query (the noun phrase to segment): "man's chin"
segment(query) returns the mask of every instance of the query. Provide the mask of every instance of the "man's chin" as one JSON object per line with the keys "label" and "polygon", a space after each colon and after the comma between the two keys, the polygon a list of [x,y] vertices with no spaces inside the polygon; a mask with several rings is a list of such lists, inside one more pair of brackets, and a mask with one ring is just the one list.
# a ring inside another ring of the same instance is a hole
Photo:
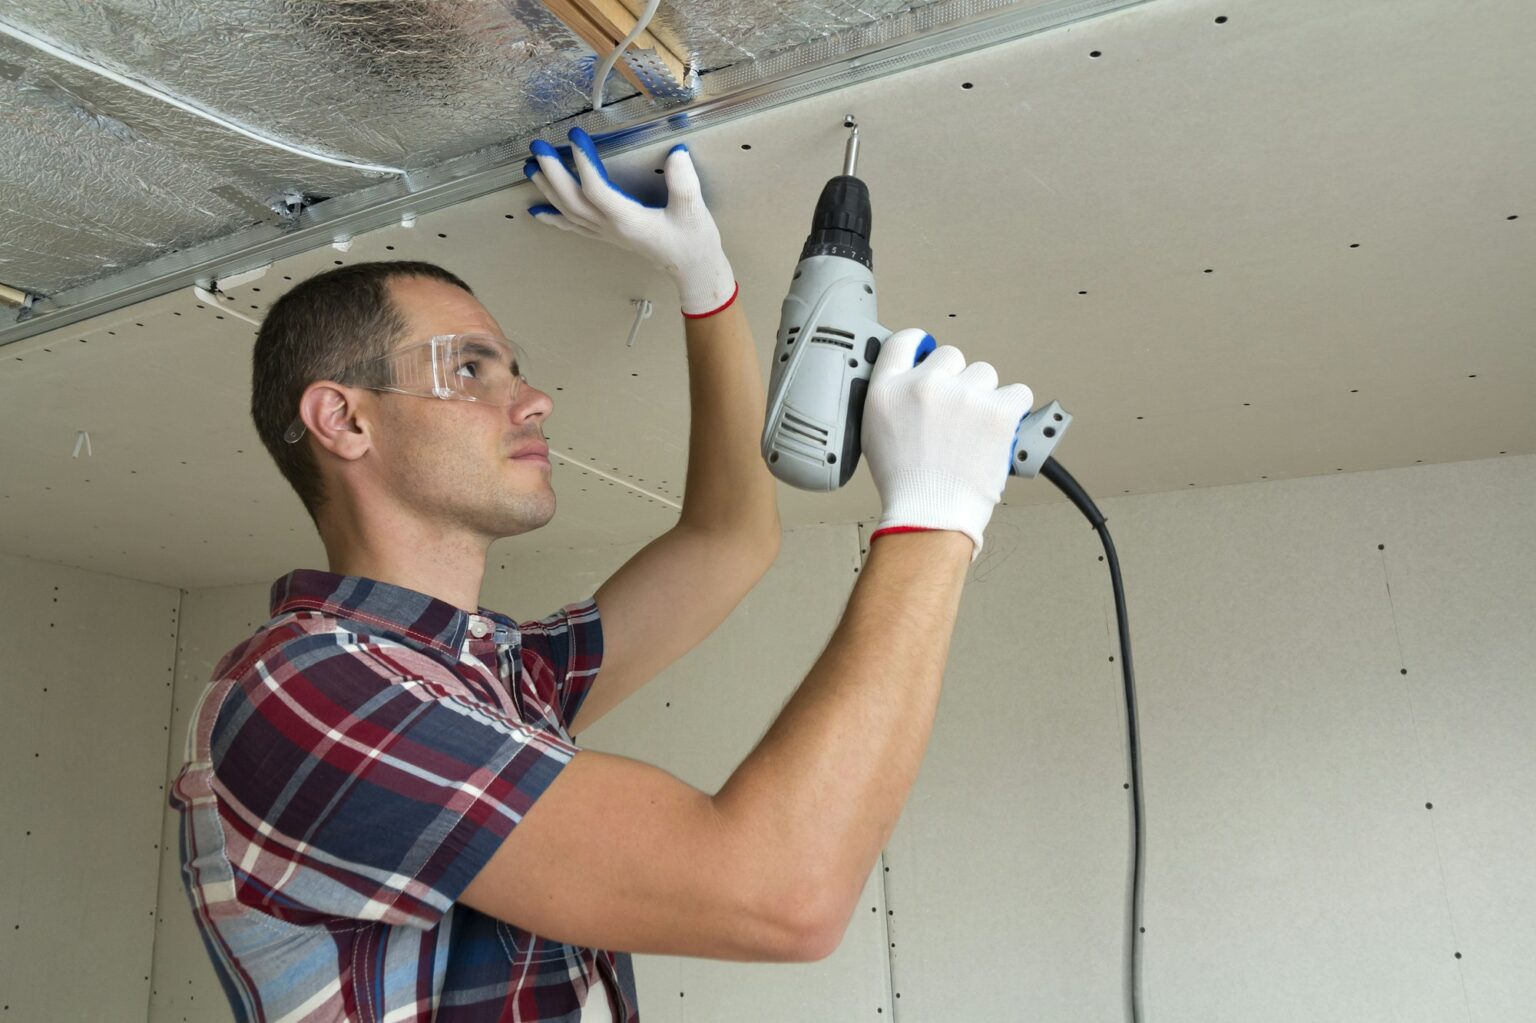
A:
{"label": "man's chin", "polygon": [[536,530],[546,525],[553,519],[556,508],[555,494],[551,490],[544,499],[536,501],[524,501],[509,515],[503,517],[498,534],[504,537],[522,535]]}

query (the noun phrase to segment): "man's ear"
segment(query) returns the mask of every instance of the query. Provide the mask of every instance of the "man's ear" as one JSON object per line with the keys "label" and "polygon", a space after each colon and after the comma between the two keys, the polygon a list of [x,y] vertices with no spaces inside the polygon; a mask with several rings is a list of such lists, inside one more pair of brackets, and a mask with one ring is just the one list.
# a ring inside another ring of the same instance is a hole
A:
{"label": "man's ear", "polygon": [[301,397],[299,413],[311,435],[319,445],[342,459],[355,460],[363,456],[371,446],[370,424],[365,406],[367,393],[365,389],[349,387],[330,381],[318,381],[308,386]]}

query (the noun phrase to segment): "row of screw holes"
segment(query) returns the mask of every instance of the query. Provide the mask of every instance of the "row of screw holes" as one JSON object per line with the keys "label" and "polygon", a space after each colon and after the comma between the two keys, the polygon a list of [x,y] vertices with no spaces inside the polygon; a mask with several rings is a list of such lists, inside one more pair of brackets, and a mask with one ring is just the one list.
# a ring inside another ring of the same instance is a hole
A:
{"label": "row of screw holes", "polygon": [[[1226,24],[1229,19],[1225,16],[1220,16],[1213,20],[1218,24]],[[963,82],[961,88],[969,90],[975,87],[973,82]],[[1096,58],[1102,56],[1102,51],[1095,50],[1090,52],[1089,57]],[[753,145],[744,143],[740,145],[742,150],[751,150]],[[1512,221],[1518,219],[1518,214],[1506,216],[1506,220]],[[1361,247],[1360,243],[1351,243],[1348,247],[1352,249],[1357,249]],[[1209,274],[1215,273],[1214,268],[1205,268],[1202,273]],[[1076,293],[1081,296],[1085,296],[1090,293],[1086,290],[1080,290]],[[951,319],[958,318],[958,314],[950,313],[946,316]],[[663,174],[664,170],[660,168],[655,168],[654,173]],[[505,219],[514,219],[513,214],[504,214]],[[386,246],[386,249],[393,251],[394,246]],[[563,391],[563,387],[556,387],[556,391]],[[1358,389],[1352,389],[1350,393],[1358,393]],[[850,359],[850,364],[856,366],[856,362]],[[445,234],[439,234],[439,238],[446,238]],[[1244,402],[1245,407],[1251,406],[1251,403]],[[1188,486],[1195,487],[1195,483],[1187,483]],[[336,264],[340,266],[342,261],[337,259]],[[1144,416],[1137,416],[1136,419],[1143,420]],[[1477,374],[1472,374],[1468,378],[1475,378]],[[788,356],[780,356],[782,361]],[[1259,479],[1269,479],[1266,475]],[[1130,493],[1130,490],[1124,490],[1123,493]],[[1341,467],[1335,471],[1344,471]],[[1423,460],[1416,460],[1417,465]],[[1508,454],[1504,450],[1501,455]],[[631,374],[637,377],[639,374]],[[586,492],[584,487],[582,492]]]}
{"label": "row of screw holes", "polygon": [[[1519,219],[1518,213],[1506,216],[1506,220],[1511,221]],[[1218,24],[1226,23],[1228,19],[1224,16],[1215,19]],[[962,88],[967,89],[973,88],[973,83],[969,82],[962,83]],[[752,150],[752,145],[743,143],[740,147],[744,150]],[[1095,57],[1102,56],[1101,51],[1092,51],[1089,56]],[[514,214],[504,214],[504,219],[510,220],[515,219]],[[395,251],[395,246],[386,244],[385,249],[388,251]],[[1349,248],[1354,249],[1360,247],[1360,243],[1350,243]],[[438,233],[437,237],[444,240],[448,237],[446,233]],[[334,265],[344,265],[344,260],[333,260]],[[1206,268],[1203,272],[1207,274],[1214,273],[1214,268]],[[1087,295],[1089,292],[1085,290],[1079,290],[1078,295]],[[947,318],[958,318],[956,313],[949,313]],[[288,281],[292,280],[291,276],[284,275],[283,280]],[[255,304],[249,307],[253,310],[259,309]],[[136,323],[135,327],[144,327],[143,323]],[[87,339],[81,338],[79,343],[87,343]],[[563,387],[557,386],[555,391],[563,391]],[[115,331],[108,331],[107,334],[115,336]],[[217,315],[216,318],[222,320],[225,318],[221,315]],[[1187,486],[1194,487],[1196,484],[1188,482]],[[1350,393],[1358,393],[1358,389],[1352,389]],[[658,168],[655,173],[663,173],[662,169]],[[200,309],[207,308],[200,304],[196,307]],[[252,288],[253,291],[259,292],[261,288]],[[1144,416],[1137,416],[1138,421],[1144,419]],[[16,357],[17,361],[23,361],[23,357]],[[639,373],[633,373],[631,377],[638,377]],[[1477,374],[1471,374],[1468,378],[1475,378]],[[1246,402],[1242,404],[1247,407],[1252,404]],[[1508,453],[1504,451],[1500,451],[1501,456]],[[1268,479],[1268,476],[1261,476],[1260,479]],[[44,348],[44,351],[51,352],[51,349]],[[1422,463],[1422,460],[1416,460],[1416,464]],[[1122,493],[1130,493],[1131,491],[1127,489]],[[1340,466],[1336,471],[1344,471]],[[179,311],[173,314],[180,317]],[[51,487],[45,487],[44,490],[51,490]],[[84,482],[90,482],[89,478]],[[582,492],[586,492],[585,487]]]}
{"label": "row of screw holes", "polygon": [[[171,613],[171,622],[174,627],[176,616],[176,609],[172,608]],[[9,1004],[0,1006],[0,1011],[9,1011]],[[25,836],[30,837],[34,833],[30,830],[25,830]],[[13,925],[13,930],[20,931],[20,923]],[[158,843],[154,843],[153,848],[157,852],[160,847]],[[60,587],[54,586],[52,590],[56,593],[60,591]],[[53,597],[51,602],[58,603],[59,597]],[[164,784],[158,787],[160,792],[164,792]],[[148,915],[155,917],[155,911],[151,910]],[[151,978],[146,975],[143,979],[148,982]],[[33,757],[40,758],[40,754],[35,752]],[[48,687],[42,687],[43,692],[48,692]],[[50,627],[54,627],[54,623],[50,623]],[[168,726],[164,726],[164,730],[168,730]],[[173,669],[167,668],[168,673]],[[159,922],[164,922],[162,917]],[[176,637],[173,632],[172,638]],[[167,682],[168,687],[172,684]],[[192,981],[188,980],[189,986]]]}

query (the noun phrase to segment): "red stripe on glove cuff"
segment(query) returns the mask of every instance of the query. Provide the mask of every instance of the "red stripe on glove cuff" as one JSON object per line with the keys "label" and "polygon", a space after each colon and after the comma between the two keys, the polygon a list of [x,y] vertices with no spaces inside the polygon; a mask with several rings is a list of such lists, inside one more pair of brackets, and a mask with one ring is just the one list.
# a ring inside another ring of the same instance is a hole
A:
{"label": "red stripe on glove cuff", "polygon": [[908,533],[936,531],[927,527],[907,526],[893,526],[878,530],[870,536],[871,541],[887,534]]}
{"label": "red stripe on glove cuff", "polygon": [[739,292],[739,282],[735,282],[735,286],[729,299],[722,305],[716,309],[709,312],[695,314],[691,314],[684,311],[683,314],[686,319],[701,319],[710,317],[724,311],[734,303]]}

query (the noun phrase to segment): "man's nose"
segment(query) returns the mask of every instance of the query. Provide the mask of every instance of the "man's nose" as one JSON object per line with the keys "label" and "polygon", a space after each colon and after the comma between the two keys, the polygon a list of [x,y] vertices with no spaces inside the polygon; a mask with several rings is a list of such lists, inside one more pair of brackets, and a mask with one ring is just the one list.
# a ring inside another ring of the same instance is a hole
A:
{"label": "man's nose", "polygon": [[525,382],[520,387],[510,412],[512,418],[521,420],[536,415],[548,416],[553,410],[553,399],[549,394]]}

